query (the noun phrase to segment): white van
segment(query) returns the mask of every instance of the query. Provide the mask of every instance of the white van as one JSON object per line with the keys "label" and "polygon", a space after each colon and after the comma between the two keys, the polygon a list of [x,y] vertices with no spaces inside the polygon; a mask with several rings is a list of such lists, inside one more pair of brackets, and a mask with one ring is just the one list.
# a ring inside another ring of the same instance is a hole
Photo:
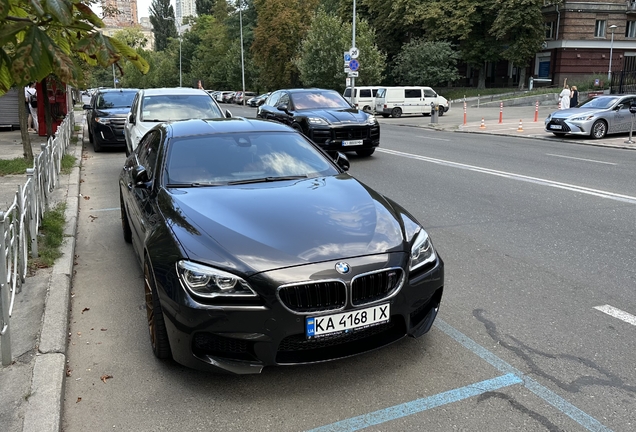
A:
{"label": "white van", "polygon": [[390,114],[393,117],[399,117],[403,114],[411,114],[430,115],[433,104],[439,106],[438,115],[442,115],[449,110],[449,106],[448,102],[444,97],[440,96],[430,87],[412,86],[407,86],[403,87],[384,87],[379,89],[376,96],[375,105],[375,112],[387,118]]}
{"label": "white van", "polygon": [[352,101],[351,96],[351,88],[348,86],[342,96],[356,108],[368,112],[372,112],[375,106],[375,98],[378,91],[381,87],[364,86],[354,87],[354,96]]}

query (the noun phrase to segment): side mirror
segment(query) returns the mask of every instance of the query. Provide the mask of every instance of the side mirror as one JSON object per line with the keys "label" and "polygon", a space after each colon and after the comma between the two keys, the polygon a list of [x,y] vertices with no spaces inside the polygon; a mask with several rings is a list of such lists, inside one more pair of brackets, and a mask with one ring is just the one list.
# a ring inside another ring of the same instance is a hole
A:
{"label": "side mirror", "polygon": [[89,104],[84,104],[83,106],[83,110],[89,110],[91,109],[91,105]]}
{"label": "side mirror", "polygon": [[350,167],[350,163],[348,159],[343,152],[336,152],[334,159],[335,163],[342,169],[345,171],[348,171]]}
{"label": "side mirror", "polygon": [[288,114],[288,105],[286,104],[282,104],[275,107],[280,111],[282,111]]}
{"label": "side mirror", "polygon": [[132,177],[135,185],[138,186],[142,186],[146,184],[149,180],[148,174],[144,166],[139,165],[134,166],[132,172]]}
{"label": "side mirror", "polygon": [[130,113],[128,116],[128,121],[129,123],[134,125],[135,124],[136,124],[135,118],[133,113]]}
{"label": "side mirror", "polygon": [[617,111],[622,109],[624,106],[623,104],[619,104],[615,107],[615,111],[616,109]]}
{"label": "side mirror", "polygon": [[232,115],[230,111],[228,110],[226,110],[225,113],[225,118],[232,118]]}

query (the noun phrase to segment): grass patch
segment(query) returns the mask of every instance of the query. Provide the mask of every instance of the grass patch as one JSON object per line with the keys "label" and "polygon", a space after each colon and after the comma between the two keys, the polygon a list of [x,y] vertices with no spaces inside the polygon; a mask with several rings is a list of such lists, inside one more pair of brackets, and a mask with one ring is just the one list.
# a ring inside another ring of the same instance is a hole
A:
{"label": "grass patch", "polygon": [[76,125],[78,124],[74,125],[74,129],[76,133],[77,132],[81,130],[81,125]]}
{"label": "grass patch", "polygon": [[66,203],[59,203],[56,207],[45,212],[41,223],[40,232],[38,239],[38,247],[39,257],[35,259],[30,259],[29,267],[32,269],[39,268],[44,268],[51,267],[58,258],[62,255],[59,249],[62,244],[64,237],[63,233],[65,224],[64,214],[66,207]]}
{"label": "grass patch", "polygon": [[18,157],[18,158],[7,160],[0,160],[0,176],[15,174],[25,174],[27,168],[32,168],[33,166],[32,162],[29,164],[24,158]]}
{"label": "grass patch", "polygon": [[61,173],[65,174],[69,174],[76,163],[77,158],[73,156],[68,154],[66,154],[62,157],[61,164]]}

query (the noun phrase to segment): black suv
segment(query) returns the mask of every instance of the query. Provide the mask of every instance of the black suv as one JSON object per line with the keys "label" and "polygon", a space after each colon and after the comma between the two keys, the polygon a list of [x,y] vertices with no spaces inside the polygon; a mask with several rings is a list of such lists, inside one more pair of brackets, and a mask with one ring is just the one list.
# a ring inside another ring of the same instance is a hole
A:
{"label": "black suv", "polygon": [[124,133],[124,125],[134,97],[139,89],[124,88],[119,89],[99,89],[93,96],[90,103],[83,106],[86,111],[89,139],[93,145],[96,152],[101,151],[103,147],[109,146],[125,148],[126,144]]}
{"label": "black suv", "polygon": [[360,156],[369,156],[373,154],[380,141],[380,126],[373,115],[353,107],[337,92],[333,90],[317,89],[290,89],[274,91],[267,99],[264,104],[258,108],[257,117],[284,123],[301,132],[325,150],[330,151],[354,151]]}

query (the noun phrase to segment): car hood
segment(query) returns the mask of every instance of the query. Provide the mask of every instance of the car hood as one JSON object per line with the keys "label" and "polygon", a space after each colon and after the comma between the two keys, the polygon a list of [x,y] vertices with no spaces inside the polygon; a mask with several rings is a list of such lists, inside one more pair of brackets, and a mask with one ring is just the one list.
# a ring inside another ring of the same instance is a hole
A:
{"label": "car hood", "polygon": [[600,112],[607,111],[603,109],[579,108],[571,108],[567,109],[554,111],[551,115],[552,118],[559,118],[563,119],[575,116],[576,117],[588,115],[598,114]]}
{"label": "car hood", "polygon": [[305,264],[366,255],[406,250],[401,216],[385,198],[346,174],[337,176],[246,185],[176,189],[164,192],[172,199],[167,211],[162,210],[188,257],[193,260],[227,268],[246,274]]}
{"label": "car hood", "polygon": [[319,117],[325,119],[331,124],[358,124],[366,121],[369,115],[363,111],[352,108],[348,109],[318,109],[297,111],[297,113],[307,117]]}
{"label": "car hood", "polygon": [[130,111],[130,107],[123,107],[121,108],[96,109],[95,114],[96,117],[125,117]]}

